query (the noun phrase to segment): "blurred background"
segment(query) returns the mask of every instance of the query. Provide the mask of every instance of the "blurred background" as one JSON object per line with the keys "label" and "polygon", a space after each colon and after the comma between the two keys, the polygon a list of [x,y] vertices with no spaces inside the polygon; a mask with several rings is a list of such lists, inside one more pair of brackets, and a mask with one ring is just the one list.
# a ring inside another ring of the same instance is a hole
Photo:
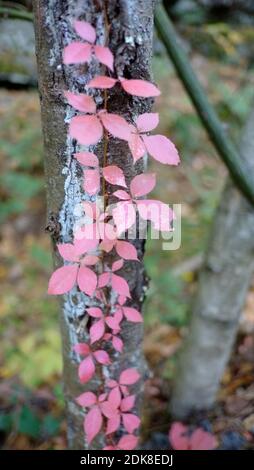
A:
{"label": "blurred background", "polygon": [[[0,1],[0,199],[1,242],[0,247],[0,327],[1,337],[0,360],[0,446],[5,449],[61,449],[66,447],[63,393],[61,381],[61,348],[57,314],[57,300],[46,295],[48,278],[52,270],[49,236],[44,233],[45,219],[45,196],[43,172],[43,156],[39,102],[36,85],[33,26],[30,21],[9,19],[1,11],[1,7],[16,7],[25,12],[31,11],[31,1],[17,2]],[[147,384],[143,423],[143,439],[160,447],[168,447],[167,434],[170,424],[168,403],[178,350],[187,332],[192,298],[196,289],[196,283],[213,216],[227,172],[217,155],[171,64],[161,43],[155,35],[153,68],[155,80],[163,93],[156,105],[161,116],[160,131],[173,139],[182,154],[182,165],[173,171],[160,165],[153,166],[158,175],[157,196],[167,203],[182,203],[182,245],[178,251],[162,251],[161,241],[148,241],[145,261],[148,274],[152,279],[145,307],[146,334],[144,344],[146,357],[154,375]],[[246,0],[176,0],[166,2],[194,69],[229,133],[236,143],[254,97],[254,2]],[[253,448],[254,422],[254,360],[254,286],[249,292],[241,318],[239,334],[230,363],[225,372],[217,403],[212,411],[195,417],[195,422],[213,432],[224,449]]]}

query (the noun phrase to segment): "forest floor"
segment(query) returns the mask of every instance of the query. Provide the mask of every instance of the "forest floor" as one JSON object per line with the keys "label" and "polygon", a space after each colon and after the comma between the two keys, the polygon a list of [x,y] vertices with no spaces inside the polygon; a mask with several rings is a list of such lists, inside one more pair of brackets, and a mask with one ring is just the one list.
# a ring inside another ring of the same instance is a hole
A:
{"label": "forest floor", "polygon": [[[0,116],[2,124],[0,132],[0,214],[2,227],[0,249],[0,330],[1,340],[0,363],[0,447],[4,449],[66,449],[66,427],[61,379],[61,348],[57,316],[57,301],[46,296],[47,284],[51,269],[50,241],[44,232],[45,220],[45,199],[43,179],[42,150],[38,96],[35,92],[0,91]],[[191,298],[195,294],[197,277],[209,232],[209,228],[227,172],[216,155],[184,91],[166,59],[156,59],[154,65],[156,80],[162,88],[162,96],[157,105],[162,115],[160,129],[175,141],[182,154],[182,165],[178,168],[165,170],[162,165],[150,165],[158,174],[157,196],[169,203],[182,203],[182,243],[178,251],[163,251],[161,239],[147,242],[146,268],[151,279],[148,297],[144,310],[146,330],[144,348],[152,376],[146,385],[142,433],[143,444],[149,449],[169,448],[168,433],[171,423],[168,407],[177,354],[188,329],[188,320],[191,310]],[[248,295],[231,361],[224,374],[216,405],[213,410],[192,416],[188,422],[192,427],[199,426],[215,434],[219,448],[232,449],[254,448],[254,284]],[[248,112],[253,92],[253,79],[239,66],[213,64],[198,56],[194,61],[194,65],[221,117],[227,123],[233,138],[237,140],[241,126]]]}

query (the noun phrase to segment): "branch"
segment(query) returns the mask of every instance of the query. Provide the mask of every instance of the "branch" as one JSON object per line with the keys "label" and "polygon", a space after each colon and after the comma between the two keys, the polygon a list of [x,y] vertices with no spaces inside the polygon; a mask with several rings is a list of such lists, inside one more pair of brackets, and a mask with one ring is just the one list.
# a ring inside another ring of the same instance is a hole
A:
{"label": "branch", "polygon": [[25,11],[22,11],[14,8],[0,7],[0,16],[5,17],[3,18],[18,19],[30,21],[33,21],[33,14],[29,12]]}
{"label": "branch", "polygon": [[208,100],[205,91],[199,81],[191,66],[189,61],[179,41],[175,28],[162,5],[158,5],[155,12],[155,24],[159,35],[166,48],[167,51],[186,90],[189,95],[198,114],[206,129],[215,148],[227,167],[236,185],[251,203],[254,204],[254,187],[252,173],[249,167],[240,158],[238,151],[233,143],[223,130],[222,125],[213,107]]}

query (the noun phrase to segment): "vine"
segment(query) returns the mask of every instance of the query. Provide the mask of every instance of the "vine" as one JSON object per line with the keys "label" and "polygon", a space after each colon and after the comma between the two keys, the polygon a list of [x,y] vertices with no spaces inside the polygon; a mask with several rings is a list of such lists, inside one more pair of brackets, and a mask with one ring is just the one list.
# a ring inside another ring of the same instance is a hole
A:
{"label": "vine", "polygon": [[[131,386],[137,383],[140,378],[139,372],[134,368],[123,370],[117,379],[105,379],[104,368],[112,365],[113,350],[121,354],[124,346],[121,336],[122,321],[138,323],[143,321],[141,313],[136,309],[127,305],[131,295],[127,281],[117,273],[123,266],[126,260],[138,261],[136,247],[128,241],[123,240],[123,234],[136,223],[136,211],[142,219],[151,221],[156,230],[171,230],[170,224],[174,216],[168,206],[160,201],[149,199],[143,199],[156,185],[156,176],[151,173],[143,173],[134,177],[128,188],[123,170],[115,165],[108,165],[107,158],[109,136],[126,141],[129,146],[134,163],[148,154],[161,163],[175,165],[179,164],[179,156],[173,143],[167,138],[161,135],[149,135],[150,131],[157,127],[159,120],[157,113],[145,113],[137,117],[136,121],[131,123],[118,114],[109,113],[107,109],[108,90],[119,84],[125,93],[143,98],[157,97],[161,92],[155,85],[145,80],[100,75],[93,78],[87,85],[88,89],[101,89],[104,93],[103,109],[97,109],[94,99],[86,94],[77,94],[70,91],[63,92],[67,101],[78,113],[70,120],[69,135],[81,145],[89,147],[104,139],[103,156],[103,167],[100,169],[98,157],[92,152],[86,150],[73,154],[83,169],[83,189],[91,197],[91,201],[83,201],[84,214],[90,218],[91,223],[82,225],[74,232],[73,243],[64,243],[56,245],[65,264],[54,272],[49,281],[48,294],[61,295],[70,291],[76,283],[83,293],[94,299],[94,306],[86,309],[89,328],[89,343],[77,343],[73,349],[82,358],[78,370],[79,381],[83,384],[87,383],[95,376],[96,368],[100,368],[100,376],[103,380],[102,387],[97,394],[91,391],[83,392],[76,400],[81,407],[87,410],[84,420],[84,428],[88,445],[101,432],[107,436],[105,450],[130,450],[136,447],[138,439],[135,433],[140,424],[140,418],[133,413],[136,397],[131,391]],[[66,46],[63,52],[63,61],[65,65],[89,62],[93,57],[106,67],[114,75],[114,57],[108,46],[96,45],[96,32],[92,25],[84,21],[73,21],[74,29],[83,41],[75,41]],[[116,201],[113,209],[108,205],[107,184],[121,187],[113,193]],[[103,253],[110,253],[113,249],[119,257],[110,267],[105,261]],[[94,200],[102,189],[104,200],[104,208],[99,208]],[[110,25],[105,17],[106,35],[108,39]],[[116,436],[120,428],[120,439]]]}

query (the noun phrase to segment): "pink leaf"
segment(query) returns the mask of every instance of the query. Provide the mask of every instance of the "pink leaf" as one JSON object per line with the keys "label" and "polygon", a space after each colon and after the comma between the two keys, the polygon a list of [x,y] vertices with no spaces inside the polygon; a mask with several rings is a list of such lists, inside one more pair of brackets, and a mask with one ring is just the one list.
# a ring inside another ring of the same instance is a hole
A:
{"label": "pink leaf", "polygon": [[126,184],[124,174],[122,170],[118,166],[112,165],[103,168],[103,175],[106,181],[112,184],[124,187],[126,187]]}
{"label": "pink leaf", "polygon": [[62,257],[64,259],[67,261],[77,261],[77,256],[74,245],[70,243],[65,243],[63,244],[58,244],[57,246],[59,253]]}
{"label": "pink leaf", "polygon": [[79,161],[80,164],[86,166],[97,167],[99,166],[99,162],[98,158],[94,153],[88,152],[81,152],[74,154],[75,158]]}
{"label": "pink leaf", "polygon": [[188,428],[181,423],[180,422],[176,422],[172,424],[169,434],[169,437],[170,443],[173,449],[178,450],[189,450],[189,437],[185,435],[188,432]]}
{"label": "pink leaf", "polygon": [[137,255],[137,251],[134,245],[126,241],[124,241],[118,240],[116,244],[116,251],[119,256],[126,260],[138,260]]}
{"label": "pink leaf", "polygon": [[90,355],[86,358],[80,363],[78,372],[79,378],[81,383],[86,383],[91,380],[95,372],[95,366],[91,356]]}
{"label": "pink leaf", "polygon": [[83,292],[89,296],[93,295],[97,285],[97,277],[95,273],[90,269],[85,266],[81,266],[79,269],[78,273],[77,282],[80,289]]}
{"label": "pink leaf", "polygon": [[53,295],[60,295],[70,291],[74,287],[77,277],[78,265],[71,265],[69,266],[64,266],[59,268],[54,272],[50,278],[48,288],[48,294]]}
{"label": "pink leaf", "polygon": [[111,363],[109,356],[107,352],[103,350],[98,350],[94,352],[94,356],[98,363],[99,362],[100,364],[107,365]]}
{"label": "pink leaf", "polygon": [[92,266],[99,262],[99,257],[95,255],[87,255],[82,259],[81,264],[81,265]]}
{"label": "pink leaf", "polygon": [[131,133],[128,143],[130,150],[134,160],[134,163],[144,156],[146,152],[146,148],[140,136],[136,133]]}
{"label": "pink leaf", "polygon": [[90,353],[90,346],[85,343],[78,343],[74,345],[73,349],[77,354],[86,356],[87,355]]}
{"label": "pink leaf", "polygon": [[113,418],[111,417],[115,416],[117,409],[112,403],[108,401],[103,401],[105,402],[101,403],[100,407],[103,415],[108,418]]}
{"label": "pink leaf", "polygon": [[100,188],[100,177],[99,170],[97,169],[86,169],[88,170],[84,170],[84,180],[83,187],[85,191],[86,192],[90,195],[95,195]]}
{"label": "pink leaf", "polygon": [[126,280],[120,276],[113,274],[112,275],[112,287],[119,295],[123,295],[127,297],[131,298],[130,292],[128,284]]}
{"label": "pink leaf", "polygon": [[122,399],[121,404],[121,411],[124,412],[130,411],[134,406],[136,397],[136,395],[129,395],[129,396]]}
{"label": "pink leaf", "polygon": [[92,145],[97,143],[101,138],[103,134],[103,129],[101,124],[99,120],[96,115],[89,115],[85,116],[76,116],[71,119],[69,130],[70,132],[70,136],[78,141],[81,145]]}
{"label": "pink leaf", "polygon": [[110,280],[110,273],[106,272],[99,275],[98,282],[98,287],[101,288],[105,287],[109,282]]}
{"label": "pink leaf", "polygon": [[75,22],[74,20],[74,28],[77,34],[83,39],[91,43],[94,43],[96,39],[96,32],[94,27],[89,23],[84,21],[80,21],[76,20]]}
{"label": "pink leaf", "polygon": [[126,120],[122,117],[116,114],[113,114],[105,112],[101,112],[100,117],[101,120],[103,125],[107,131],[111,133],[114,137],[128,141],[130,137],[130,127]]}
{"label": "pink leaf", "polygon": [[123,424],[127,432],[131,433],[140,426],[140,418],[133,414],[129,413],[125,413],[122,415],[123,423]]}
{"label": "pink leaf", "polygon": [[142,137],[148,153],[155,159],[160,162],[164,164],[174,165],[178,165],[180,161],[179,155],[177,150],[175,146],[169,139],[162,135],[146,136],[145,135]]}
{"label": "pink leaf", "polygon": [[72,43],[65,47],[63,53],[63,63],[67,65],[69,64],[73,64],[89,62],[91,57],[91,45],[89,44],[84,44],[80,42],[72,42]]}
{"label": "pink leaf", "polygon": [[90,337],[90,343],[92,344],[94,343],[103,337],[105,330],[105,325],[104,320],[100,320],[93,324],[89,331]]}
{"label": "pink leaf", "polygon": [[87,86],[89,88],[98,88],[107,89],[111,88],[116,84],[117,80],[110,77],[104,76],[97,76],[88,83]]}
{"label": "pink leaf", "polygon": [[96,111],[96,105],[92,97],[89,96],[85,94],[75,94],[71,92],[65,90],[64,94],[69,104],[79,111],[94,114]]}
{"label": "pink leaf", "polygon": [[115,224],[117,228],[117,232],[119,236],[120,235],[132,226],[136,221],[136,212],[134,207],[133,204],[128,201],[124,202],[121,202],[117,203],[113,209],[112,213]]}
{"label": "pink leaf", "polygon": [[136,124],[139,131],[140,132],[149,132],[158,126],[159,122],[159,117],[158,113],[145,113],[143,114],[138,116],[137,121],[136,119]]}
{"label": "pink leaf", "polygon": [[135,322],[143,322],[143,319],[139,311],[138,312],[135,308],[129,307],[123,307],[123,311],[125,316],[128,321]]}
{"label": "pink leaf", "polygon": [[87,312],[89,315],[90,316],[94,318],[103,318],[103,313],[101,309],[97,307],[90,307],[92,308],[87,308]]}
{"label": "pink leaf", "polygon": [[121,450],[132,450],[136,448],[138,442],[138,438],[135,436],[130,434],[122,437],[121,438],[118,443],[118,445],[117,447]]}
{"label": "pink leaf", "polygon": [[94,406],[88,413],[85,418],[84,425],[84,430],[87,438],[88,444],[90,444],[96,435],[100,432],[102,425],[103,420],[102,417],[101,412],[98,406]]}
{"label": "pink leaf", "polygon": [[112,272],[114,272],[120,270],[123,266],[124,262],[123,259],[120,259],[118,260],[114,262],[113,261],[112,268]]}
{"label": "pink leaf", "polygon": [[80,406],[85,407],[89,407],[95,404],[97,400],[96,396],[94,393],[90,392],[86,392],[84,393],[83,393],[79,396],[76,399],[76,401]]}
{"label": "pink leaf", "polygon": [[121,393],[119,387],[117,386],[118,387],[114,387],[110,392],[108,396],[108,402],[110,402],[114,408],[119,408],[121,401]]}
{"label": "pink leaf", "polygon": [[156,86],[149,82],[145,80],[139,80],[133,79],[129,80],[123,79],[122,81],[121,79],[121,84],[124,90],[128,93],[135,96],[147,98],[145,97],[155,97],[160,95],[160,91],[159,90]]}
{"label": "pink leaf", "polygon": [[123,385],[130,385],[134,384],[140,379],[140,375],[136,369],[134,368],[130,368],[123,371],[120,376],[119,383]]}
{"label": "pink leaf", "polygon": [[114,58],[112,53],[108,47],[101,46],[99,45],[95,45],[94,48],[95,55],[99,62],[105,65],[112,71],[113,71],[113,66]]}
{"label": "pink leaf", "polygon": [[190,444],[191,450],[212,450],[216,448],[217,444],[215,437],[210,433],[204,431],[202,428],[197,428],[192,434],[190,438]]}
{"label": "pink leaf", "polygon": [[112,340],[112,344],[114,348],[117,352],[122,352],[123,348],[123,342],[119,337],[115,336],[113,336]]}
{"label": "pink leaf", "polygon": [[116,432],[117,430],[120,426],[120,414],[118,413],[116,413],[113,417],[109,418],[109,419],[107,424],[106,435]]}
{"label": "pink leaf", "polygon": [[119,328],[119,319],[115,317],[117,316],[115,314],[114,316],[110,316],[106,317],[106,321],[105,319],[107,325],[113,330],[118,330]]}
{"label": "pink leaf", "polygon": [[168,206],[168,205],[157,200],[141,200],[137,202],[137,208],[140,215],[143,219],[152,221],[155,229],[159,231],[172,231],[171,225],[170,225],[174,217],[173,211]]}
{"label": "pink leaf", "polygon": [[156,177],[154,173],[145,173],[138,175],[133,178],[130,184],[130,190],[133,197],[140,197],[147,194],[151,191],[152,191],[155,186],[156,182]]}
{"label": "pink leaf", "polygon": [[130,200],[130,196],[126,191],[122,190],[118,190],[114,192],[113,195],[119,199],[124,200]]}
{"label": "pink leaf", "polygon": [[75,239],[74,242],[75,251],[77,255],[80,255],[92,250],[96,249],[96,248],[98,244],[98,240],[94,239],[88,239],[82,238],[80,239]]}

